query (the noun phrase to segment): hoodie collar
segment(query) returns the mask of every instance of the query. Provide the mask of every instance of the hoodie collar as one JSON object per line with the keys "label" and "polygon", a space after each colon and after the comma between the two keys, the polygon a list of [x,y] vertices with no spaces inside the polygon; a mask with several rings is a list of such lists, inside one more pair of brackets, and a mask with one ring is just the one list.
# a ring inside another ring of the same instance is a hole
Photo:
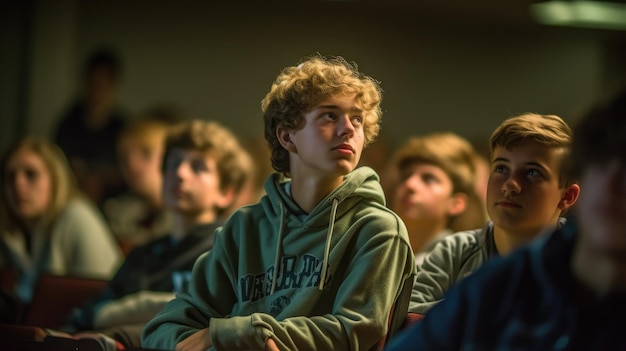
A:
{"label": "hoodie collar", "polygon": [[274,269],[270,294],[274,293],[278,274],[279,261],[282,254],[282,242],[287,230],[286,227],[291,223],[303,224],[310,227],[326,226],[327,229],[319,288],[323,291],[328,269],[328,263],[335,221],[339,217],[348,211],[360,200],[365,199],[379,203],[384,206],[385,202],[384,196],[378,175],[370,167],[360,167],[344,177],[344,182],[338,187],[329,193],[309,214],[305,219],[301,220],[303,212],[295,202],[288,191],[289,186],[283,183],[291,181],[283,178],[276,173],[269,177],[265,185],[267,195],[270,200],[264,203],[265,210],[270,212],[268,217],[279,219],[275,223],[278,230],[278,235],[276,246]]}

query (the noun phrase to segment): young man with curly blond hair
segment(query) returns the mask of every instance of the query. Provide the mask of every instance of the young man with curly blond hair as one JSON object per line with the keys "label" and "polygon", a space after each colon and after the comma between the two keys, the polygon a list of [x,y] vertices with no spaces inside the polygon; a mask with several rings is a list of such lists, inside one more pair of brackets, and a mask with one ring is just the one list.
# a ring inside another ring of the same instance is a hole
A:
{"label": "young man with curly blond hair", "polygon": [[406,228],[399,217],[385,207],[384,195],[377,174],[368,167],[356,168],[363,148],[377,137],[381,115],[381,91],[376,81],[360,73],[355,66],[340,58],[326,58],[315,56],[295,66],[285,68],[277,78],[262,103],[265,125],[265,135],[272,151],[271,159],[275,171],[265,182],[266,195],[258,203],[237,210],[217,234],[213,251],[199,259],[194,269],[190,290],[169,303],[143,330],[143,347],[166,349],[205,350],[210,347],[217,349],[318,350],[368,350],[386,335],[389,314],[403,284],[415,270]]}

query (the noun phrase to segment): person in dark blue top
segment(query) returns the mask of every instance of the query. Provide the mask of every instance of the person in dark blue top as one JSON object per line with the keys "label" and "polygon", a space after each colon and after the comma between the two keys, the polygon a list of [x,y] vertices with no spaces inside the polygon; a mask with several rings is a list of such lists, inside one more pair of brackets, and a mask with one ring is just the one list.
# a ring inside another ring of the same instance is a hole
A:
{"label": "person in dark blue top", "polygon": [[595,107],[581,120],[575,129],[571,165],[580,180],[581,192],[573,218],[563,227],[553,231],[507,257],[492,260],[450,290],[445,300],[431,309],[424,319],[396,336],[385,350],[622,350],[626,350],[626,200],[626,93],[609,103]]}

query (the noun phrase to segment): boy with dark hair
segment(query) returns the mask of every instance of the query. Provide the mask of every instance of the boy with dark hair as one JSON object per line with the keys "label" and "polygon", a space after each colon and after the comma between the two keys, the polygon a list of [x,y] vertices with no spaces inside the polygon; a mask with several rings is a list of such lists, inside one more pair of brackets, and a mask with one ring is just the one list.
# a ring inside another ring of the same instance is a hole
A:
{"label": "boy with dark hair", "polygon": [[569,153],[572,135],[570,127],[559,117],[551,115],[525,114],[505,120],[493,133],[490,140],[491,154],[491,173],[489,177],[487,191],[487,211],[491,220],[481,229],[456,233],[441,240],[425,258],[418,271],[409,308],[410,312],[424,314],[442,299],[449,288],[473,272],[491,258],[509,253],[532,240],[547,227],[561,226],[566,220],[561,215],[576,202],[580,189],[563,163]]}
{"label": "boy with dark hair", "polygon": [[140,346],[140,333],[144,323],[151,319],[175,294],[185,290],[189,282],[193,265],[198,257],[212,248],[215,230],[222,223],[219,215],[229,207],[242,187],[250,172],[251,163],[247,155],[233,134],[217,123],[198,120],[191,120],[174,127],[167,137],[163,169],[164,176],[163,197],[166,208],[172,212],[172,227],[169,235],[154,240],[131,250],[122,266],[101,295],[75,312],[72,317],[72,325],[78,330],[96,329],[121,341],[128,346]]}
{"label": "boy with dark hair", "polygon": [[215,245],[210,255],[202,255],[195,266],[189,292],[177,295],[144,329],[142,343],[144,347],[167,349],[204,350],[210,347],[217,349],[322,350],[354,350],[369,349],[386,335],[388,318],[401,286],[414,271],[413,257],[405,227],[399,217],[385,207],[384,195],[378,177],[370,168],[357,166],[364,146],[373,140],[379,132],[381,91],[376,81],[358,72],[355,66],[340,58],[327,59],[317,56],[282,71],[263,101],[265,136],[272,150],[271,161],[276,172],[265,183],[266,195],[256,204],[244,207],[235,212],[216,235]]}
{"label": "boy with dark hair", "polygon": [[[401,217],[407,227],[416,263],[421,263],[425,254],[432,249],[437,241],[452,233],[451,228],[454,222],[466,209],[469,201],[475,192],[475,184],[474,149],[468,141],[456,134],[445,132],[438,132],[410,138],[392,155],[391,167],[395,178],[391,187],[390,196],[391,209]],[[473,226],[464,229],[473,229],[484,226],[484,215]]]}
{"label": "boy with dark hair", "polygon": [[446,299],[432,309],[423,320],[401,334],[393,341],[388,350],[573,350],[626,350],[626,223],[626,130],[626,94],[609,104],[594,109],[584,117],[575,129],[572,155],[574,175],[579,178],[583,192],[577,206],[575,219],[505,258],[492,261],[450,290]]}

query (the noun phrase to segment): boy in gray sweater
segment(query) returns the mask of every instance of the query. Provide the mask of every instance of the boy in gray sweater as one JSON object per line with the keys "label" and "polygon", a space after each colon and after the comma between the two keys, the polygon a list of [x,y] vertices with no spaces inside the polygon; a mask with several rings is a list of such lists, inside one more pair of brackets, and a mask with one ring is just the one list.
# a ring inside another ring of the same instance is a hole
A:
{"label": "boy in gray sweater", "polygon": [[408,312],[424,314],[438,302],[442,300],[447,290],[460,280],[469,275],[493,257],[507,254],[531,241],[547,228],[562,226],[565,221],[562,214],[576,202],[580,189],[562,162],[569,153],[572,136],[571,128],[559,117],[551,115],[525,114],[505,120],[493,133],[490,139],[491,157],[491,169],[487,191],[487,210],[491,221],[481,229],[456,233],[446,237],[438,243],[419,266]]}

